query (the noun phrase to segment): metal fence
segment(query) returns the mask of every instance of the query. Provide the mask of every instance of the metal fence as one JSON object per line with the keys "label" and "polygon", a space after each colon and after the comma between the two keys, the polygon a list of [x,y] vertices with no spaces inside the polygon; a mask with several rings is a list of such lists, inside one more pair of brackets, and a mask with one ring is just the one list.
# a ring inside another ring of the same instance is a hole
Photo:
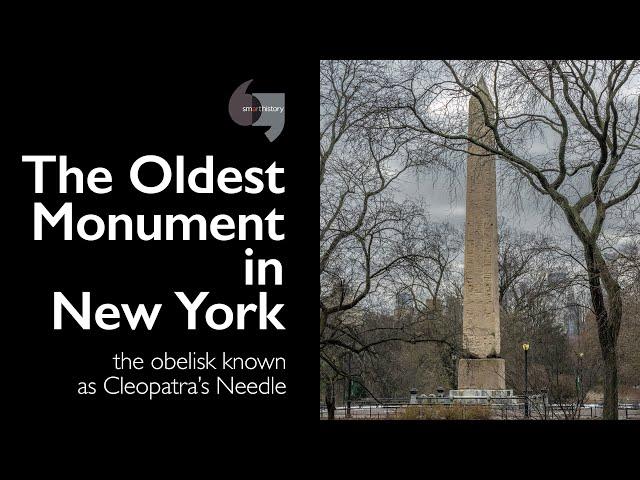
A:
{"label": "metal fence", "polygon": [[[381,419],[379,420],[452,418],[461,419],[474,418],[478,404],[451,402],[447,399],[437,402],[411,404],[405,399],[378,399],[378,402],[372,400],[356,401],[352,402],[350,408],[343,406],[337,407],[335,411],[335,419]],[[575,404],[547,404],[539,398],[529,398],[529,417],[525,417],[525,396],[515,396],[502,399],[494,398],[483,404],[485,408],[491,408],[487,419],[518,420],[528,419],[533,420],[565,420],[596,419],[602,417],[603,404],[587,404],[579,406]],[[619,405],[619,419],[626,420],[640,420],[640,403]],[[320,404],[320,419],[328,419],[326,405]],[[438,408],[440,417],[427,410]],[[456,412],[444,410],[456,407]]]}

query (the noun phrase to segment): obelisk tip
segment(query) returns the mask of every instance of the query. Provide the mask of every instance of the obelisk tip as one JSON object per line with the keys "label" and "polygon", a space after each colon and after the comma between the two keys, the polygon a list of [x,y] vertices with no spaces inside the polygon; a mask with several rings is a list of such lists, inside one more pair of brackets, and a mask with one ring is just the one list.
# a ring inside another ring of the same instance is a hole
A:
{"label": "obelisk tip", "polygon": [[478,83],[478,89],[482,92],[488,95],[488,88],[485,82],[484,77],[481,76]]}

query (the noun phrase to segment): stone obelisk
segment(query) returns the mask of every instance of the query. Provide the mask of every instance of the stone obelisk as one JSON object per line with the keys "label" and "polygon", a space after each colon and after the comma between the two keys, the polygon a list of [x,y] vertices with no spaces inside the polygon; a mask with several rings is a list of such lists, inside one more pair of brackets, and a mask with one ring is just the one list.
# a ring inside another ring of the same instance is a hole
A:
{"label": "stone obelisk", "polygon": [[[467,165],[464,276],[463,334],[463,349],[467,358],[460,358],[458,366],[458,389],[505,390],[505,361],[500,357],[500,329],[498,283],[498,249],[495,157],[481,147],[469,141]],[[469,105],[469,136],[486,145],[493,145],[495,141],[492,131],[486,126],[484,112],[480,101],[472,96]],[[485,106],[489,121],[493,121],[494,109],[485,82],[480,80],[477,91]]]}

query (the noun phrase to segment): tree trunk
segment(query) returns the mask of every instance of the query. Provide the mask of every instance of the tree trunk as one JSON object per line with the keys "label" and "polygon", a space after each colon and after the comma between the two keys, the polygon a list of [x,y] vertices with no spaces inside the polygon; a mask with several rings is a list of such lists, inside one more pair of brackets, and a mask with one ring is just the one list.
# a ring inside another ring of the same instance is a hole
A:
{"label": "tree trunk", "polygon": [[615,347],[614,345],[613,349],[609,349],[605,352],[603,349],[604,369],[604,404],[603,419],[608,420],[618,420],[618,388],[617,365],[617,356]]}
{"label": "tree trunk", "polygon": [[[622,304],[618,284],[611,276],[604,261],[596,248],[590,246],[585,250],[589,277],[589,284],[592,304],[597,321],[599,341],[604,363],[604,399],[603,420],[618,420],[618,393],[617,356],[616,352],[618,333],[622,315]],[[605,301],[601,280],[604,280],[607,296],[608,310]]]}
{"label": "tree trunk", "polygon": [[603,418],[606,420],[618,420],[618,385],[617,370],[616,337],[610,324],[613,319],[609,318],[608,312],[601,303],[592,301],[596,315],[598,327],[599,340],[604,364],[604,403]]}
{"label": "tree trunk", "polygon": [[326,385],[325,394],[325,402],[327,409],[328,420],[335,420],[335,392],[333,387],[333,383],[331,381],[327,381]]}

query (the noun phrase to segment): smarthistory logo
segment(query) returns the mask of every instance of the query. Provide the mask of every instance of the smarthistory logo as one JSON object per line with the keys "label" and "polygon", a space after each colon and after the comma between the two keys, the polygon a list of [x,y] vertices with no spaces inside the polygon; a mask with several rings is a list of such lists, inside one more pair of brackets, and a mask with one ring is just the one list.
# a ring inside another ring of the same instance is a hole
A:
{"label": "smarthistory logo", "polygon": [[285,120],[284,107],[284,93],[259,93],[251,94],[246,91],[253,80],[248,80],[240,85],[233,93],[229,101],[229,112],[230,116],[235,123],[242,126],[266,126],[271,127],[264,133],[271,143],[279,136],[283,129]]}

